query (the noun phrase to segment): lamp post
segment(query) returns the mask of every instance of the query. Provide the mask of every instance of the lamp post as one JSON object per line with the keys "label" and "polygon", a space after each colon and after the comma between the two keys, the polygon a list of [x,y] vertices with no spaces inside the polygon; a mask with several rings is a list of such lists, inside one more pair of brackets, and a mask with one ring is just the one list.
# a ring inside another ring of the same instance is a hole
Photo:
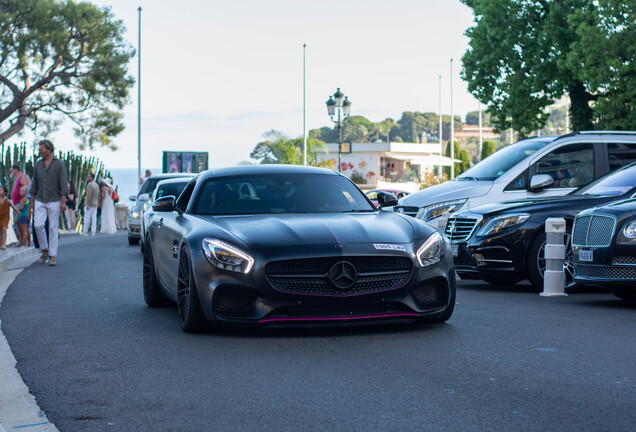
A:
{"label": "lamp post", "polygon": [[[332,97],[331,95],[326,103],[329,115],[332,121],[336,124],[338,131],[338,172],[341,172],[341,151],[342,139],[341,132],[344,120],[350,115],[350,111],[351,103],[345,95],[338,88],[336,93]],[[335,121],[333,117],[337,115],[337,119]]]}

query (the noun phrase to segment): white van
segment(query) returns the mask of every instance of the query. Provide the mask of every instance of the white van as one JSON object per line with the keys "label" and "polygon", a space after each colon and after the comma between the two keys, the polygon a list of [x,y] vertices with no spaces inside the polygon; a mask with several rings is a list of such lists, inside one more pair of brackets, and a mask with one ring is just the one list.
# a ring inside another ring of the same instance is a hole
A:
{"label": "white van", "polygon": [[525,139],[500,150],[461,174],[451,181],[422,190],[400,199],[394,211],[412,216],[443,228],[449,213],[489,203],[564,195],[601,176],[636,160],[636,132],[600,131],[586,131],[560,136],[548,136]]}

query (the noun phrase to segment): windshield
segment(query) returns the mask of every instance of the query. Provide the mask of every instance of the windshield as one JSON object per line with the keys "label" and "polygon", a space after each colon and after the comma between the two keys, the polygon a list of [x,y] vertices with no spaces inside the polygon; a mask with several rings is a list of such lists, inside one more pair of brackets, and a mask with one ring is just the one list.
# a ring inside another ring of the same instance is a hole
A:
{"label": "windshield", "polygon": [[554,140],[554,137],[547,137],[542,139],[535,138],[521,141],[497,151],[474,166],[458,176],[455,180],[481,180],[492,181],[504,174],[510,169],[545,145],[545,144]]}
{"label": "windshield", "polygon": [[636,188],[636,164],[632,164],[617,171],[608,174],[600,178],[584,187],[573,192],[573,195],[596,195],[617,196],[622,195]]}
{"label": "windshield", "polygon": [[182,191],[188,183],[189,179],[182,182],[168,183],[160,185],[157,189],[156,194],[156,199],[166,196],[171,196],[178,197]]}
{"label": "windshield", "polygon": [[261,175],[210,179],[205,182],[200,190],[195,207],[195,213],[205,215],[269,214],[296,213],[361,212],[359,211],[371,212],[375,210],[360,190],[349,180],[340,176],[320,174],[274,174],[270,175]]}

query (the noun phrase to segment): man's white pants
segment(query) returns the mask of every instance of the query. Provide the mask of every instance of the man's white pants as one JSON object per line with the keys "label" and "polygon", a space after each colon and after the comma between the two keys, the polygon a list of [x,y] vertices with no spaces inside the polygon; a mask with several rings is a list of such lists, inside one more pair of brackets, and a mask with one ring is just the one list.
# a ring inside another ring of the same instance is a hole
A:
{"label": "man's white pants", "polygon": [[97,207],[85,207],[84,219],[83,234],[87,234],[89,230],[89,225],[91,230],[92,234],[95,234],[97,229]]}
{"label": "man's white pants", "polygon": [[[58,229],[61,205],[60,201],[45,203],[35,200],[34,205],[34,226],[41,251],[42,250],[48,249],[48,255],[53,257],[57,256],[58,242]],[[47,216],[49,220],[49,238],[47,239],[45,227]]]}

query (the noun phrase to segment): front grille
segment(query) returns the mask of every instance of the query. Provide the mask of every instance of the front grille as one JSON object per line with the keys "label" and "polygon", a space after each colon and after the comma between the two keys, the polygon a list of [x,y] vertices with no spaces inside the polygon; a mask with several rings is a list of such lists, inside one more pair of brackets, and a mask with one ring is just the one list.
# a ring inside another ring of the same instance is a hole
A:
{"label": "front grille", "polygon": [[415,301],[420,308],[427,309],[442,307],[446,304],[448,290],[445,281],[442,279],[436,279],[438,280],[428,281],[417,286],[413,290],[413,297]]}
{"label": "front grille", "polygon": [[581,265],[575,265],[575,277],[578,277],[590,279],[615,280],[636,280],[636,267],[614,266],[603,266]]}
{"label": "front grille", "polygon": [[[385,256],[376,256],[372,257],[336,257],[279,261],[269,263],[266,267],[266,274],[269,282],[273,288],[281,292],[298,294],[317,295],[347,296],[365,294],[399,288],[407,284],[410,278],[413,265],[411,259],[405,257]],[[357,278],[354,284],[346,290],[340,289],[332,285],[329,280],[329,272],[333,265],[341,261],[350,262],[356,268]]]}
{"label": "front grille", "polygon": [[456,216],[451,216],[446,224],[445,233],[451,241],[457,242],[467,240],[472,233],[479,220],[480,219],[466,217]]}
{"label": "front grille", "polygon": [[252,293],[240,287],[228,286],[220,287],[214,292],[213,303],[214,310],[216,314],[222,316],[235,317],[239,316],[250,315],[253,311],[254,304],[256,300],[256,296]]}
{"label": "front grille", "polygon": [[419,207],[409,206],[394,206],[393,211],[399,213],[405,214],[407,215],[415,218],[419,210]]}
{"label": "front grille", "polygon": [[633,257],[623,256],[621,257],[614,257],[613,262],[613,264],[618,264],[620,265],[625,264],[629,264],[636,265],[636,257]]}
{"label": "front grille", "polygon": [[359,316],[371,316],[395,313],[413,313],[413,310],[401,303],[389,303],[378,303],[347,305],[332,305],[310,306],[289,306],[278,308],[274,312],[267,316],[267,319],[278,318],[294,318],[303,317],[307,318],[314,317],[329,318],[340,317],[345,318]]}
{"label": "front grille", "polygon": [[600,215],[587,215],[576,218],[573,229],[572,241],[575,246],[608,246],[611,242],[613,236],[616,221],[613,217]]}

